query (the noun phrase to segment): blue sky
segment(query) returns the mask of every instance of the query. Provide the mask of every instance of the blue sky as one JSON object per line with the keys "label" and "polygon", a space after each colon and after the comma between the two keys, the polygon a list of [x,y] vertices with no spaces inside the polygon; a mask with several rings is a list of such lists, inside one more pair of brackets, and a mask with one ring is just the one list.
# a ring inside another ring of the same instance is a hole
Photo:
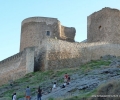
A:
{"label": "blue sky", "polygon": [[94,12],[99,10],[105,7],[109,7],[113,8],[120,9],[120,0],[0,0],[0,61],[15,54],[19,52],[20,41],[21,25],[22,20],[29,17],[38,16],[49,17],[58,18],[62,25],[70,27],[75,27],[76,29],[76,35],[75,40],[79,42],[87,38],[87,16],[88,16]]}

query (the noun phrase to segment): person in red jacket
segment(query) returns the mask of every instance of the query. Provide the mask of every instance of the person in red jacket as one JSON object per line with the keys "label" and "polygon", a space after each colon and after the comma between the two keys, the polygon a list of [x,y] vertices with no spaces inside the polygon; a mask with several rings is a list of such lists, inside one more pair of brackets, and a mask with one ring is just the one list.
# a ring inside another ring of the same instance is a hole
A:
{"label": "person in red jacket", "polygon": [[66,73],[65,72],[64,78],[64,82],[67,82],[68,78],[68,74]]}

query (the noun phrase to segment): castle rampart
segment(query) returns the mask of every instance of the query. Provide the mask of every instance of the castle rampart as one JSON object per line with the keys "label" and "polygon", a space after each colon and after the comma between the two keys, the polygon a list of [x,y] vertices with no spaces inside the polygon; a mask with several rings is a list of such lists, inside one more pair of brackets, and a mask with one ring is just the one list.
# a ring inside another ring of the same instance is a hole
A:
{"label": "castle rampart", "polygon": [[46,49],[47,50],[46,53],[46,58],[45,60],[46,64],[44,68],[46,68],[43,70],[52,70],[64,68],[75,67],[79,67],[80,65],[92,60],[95,60],[100,59],[101,56],[109,55],[109,54],[111,55],[120,56],[119,49],[120,49],[120,45],[118,44],[111,44],[107,42],[103,42],[89,43],[72,43],[59,40],[49,39],[47,40],[45,40],[47,44]]}
{"label": "castle rampart", "polygon": [[11,80],[15,81],[14,80],[22,77],[28,73],[33,72],[34,70],[34,47],[30,47],[32,48],[27,48],[23,51],[12,56],[0,62],[0,85],[5,84],[3,83],[7,83]]}
{"label": "castle rampart", "polygon": [[0,62],[0,85],[8,82],[8,84],[10,80],[14,80],[19,78],[25,75],[26,71],[25,67],[26,65],[24,61],[26,61],[25,58],[25,52],[21,52],[19,53],[14,55]]}

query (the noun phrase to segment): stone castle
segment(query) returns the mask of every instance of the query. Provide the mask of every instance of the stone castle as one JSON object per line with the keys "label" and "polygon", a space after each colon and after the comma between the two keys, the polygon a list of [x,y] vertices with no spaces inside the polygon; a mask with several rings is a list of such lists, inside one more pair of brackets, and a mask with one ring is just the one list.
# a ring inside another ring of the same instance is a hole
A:
{"label": "stone castle", "polygon": [[106,8],[94,13],[87,17],[87,40],[84,42],[77,43],[74,39],[76,31],[75,28],[71,27],[66,27],[61,25],[60,21],[55,18],[39,17],[34,17],[28,18],[22,21],[21,35],[20,48],[20,52],[12,56],[5,59],[0,62],[0,85],[1,85],[10,81],[10,80],[14,80],[19,78],[22,77],[28,73],[40,70],[42,71],[47,70],[55,70],[63,68],[69,68],[80,67],[80,65],[85,63],[89,61],[98,59],[102,56],[107,55],[111,55],[120,56],[120,11],[116,9]]}

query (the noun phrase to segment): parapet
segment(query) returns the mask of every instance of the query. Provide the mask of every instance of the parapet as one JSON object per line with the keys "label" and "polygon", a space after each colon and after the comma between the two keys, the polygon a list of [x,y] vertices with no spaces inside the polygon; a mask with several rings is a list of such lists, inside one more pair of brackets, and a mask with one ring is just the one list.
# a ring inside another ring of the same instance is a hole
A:
{"label": "parapet", "polygon": [[0,65],[5,64],[8,62],[11,62],[9,61],[15,60],[21,57],[23,53],[23,51],[20,52],[12,56],[5,59],[1,61],[0,60]]}

